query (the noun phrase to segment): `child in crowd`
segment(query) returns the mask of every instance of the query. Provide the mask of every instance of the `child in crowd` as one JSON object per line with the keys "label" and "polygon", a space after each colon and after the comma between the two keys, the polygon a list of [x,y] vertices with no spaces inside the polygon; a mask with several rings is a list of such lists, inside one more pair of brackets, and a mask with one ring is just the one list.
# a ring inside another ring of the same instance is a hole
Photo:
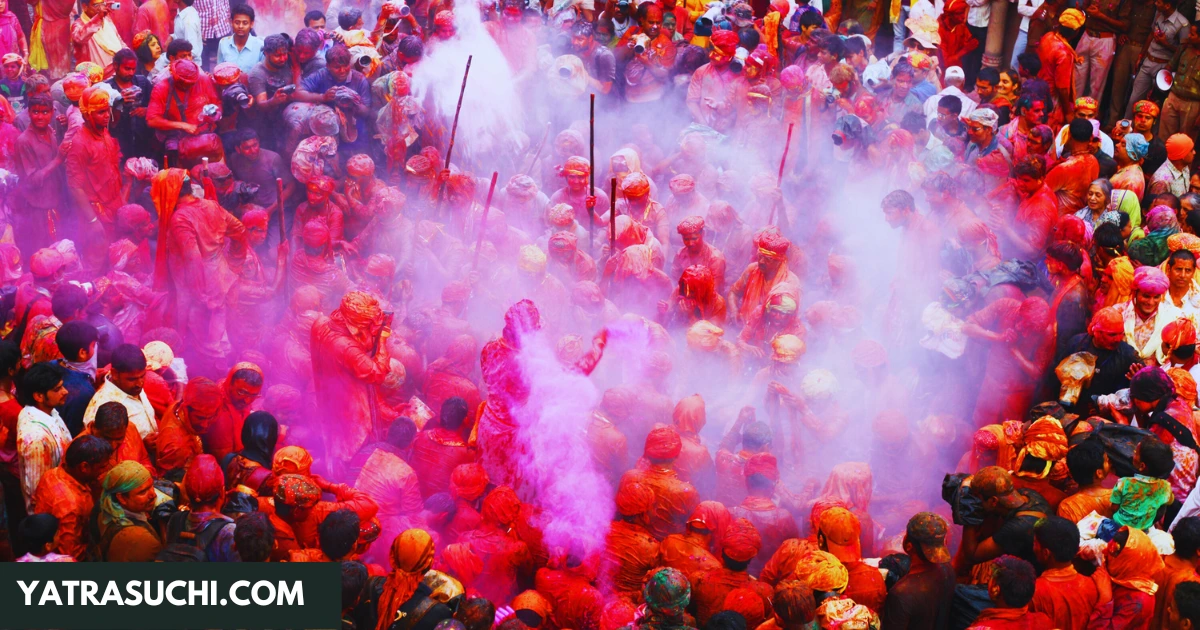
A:
{"label": "child in crowd", "polygon": [[1172,503],[1174,499],[1170,485],[1166,479],[1175,466],[1170,447],[1157,438],[1147,437],[1136,447],[1133,458],[1133,465],[1139,472],[1133,477],[1124,477],[1118,480],[1111,494],[1111,503],[1117,507],[1113,518],[1118,524],[1145,531],[1153,525],[1157,518],[1159,509]]}

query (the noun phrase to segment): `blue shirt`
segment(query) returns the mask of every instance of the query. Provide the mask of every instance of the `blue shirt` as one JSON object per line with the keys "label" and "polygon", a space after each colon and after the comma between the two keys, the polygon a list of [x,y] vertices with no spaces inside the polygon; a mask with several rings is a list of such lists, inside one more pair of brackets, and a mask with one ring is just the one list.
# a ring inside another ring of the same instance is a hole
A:
{"label": "blue shirt", "polygon": [[[300,89],[313,94],[321,95],[334,86],[346,86],[358,94],[364,106],[370,109],[372,104],[372,97],[370,85],[361,73],[356,70],[351,70],[344,82],[337,82],[326,67],[302,79]],[[359,137],[355,143],[347,143],[339,142],[339,149],[346,147],[359,147],[367,137],[363,117],[356,115],[356,125]],[[333,108],[333,103],[326,103]]]}
{"label": "blue shirt", "polygon": [[240,52],[234,42],[234,36],[230,35],[219,40],[217,60],[218,63],[230,62],[234,63],[244,72],[250,72],[263,58],[263,52],[264,40],[253,35],[249,36],[244,48]]}
{"label": "blue shirt", "polygon": [[58,408],[61,418],[73,437],[77,436],[84,428],[83,420],[84,414],[96,391],[91,378],[88,374],[75,370],[66,365],[64,361],[59,361],[59,365],[65,368],[63,376],[63,385],[68,393],[63,405]]}

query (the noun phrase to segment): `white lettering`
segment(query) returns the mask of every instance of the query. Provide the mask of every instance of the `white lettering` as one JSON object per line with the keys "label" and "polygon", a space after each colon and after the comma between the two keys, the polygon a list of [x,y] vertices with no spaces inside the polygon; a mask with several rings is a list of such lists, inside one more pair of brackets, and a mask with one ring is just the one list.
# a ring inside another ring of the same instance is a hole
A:
{"label": "white lettering", "polygon": [[93,581],[83,581],[81,584],[81,605],[89,605],[98,606],[100,605],[95,596],[99,589],[98,585]]}
{"label": "white lettering", "polygon": [[36,588],[40,581],[36,580],[27,585],[25,581],[21,580],[17,580],[18,584],[25,596],[25,606],[32,606],[32,593]]}
{"label": "white lettering", "polygon": [[80,584],[80,580],[65,580],[60,583],[67,588],[67,606],[75,606],[74,598],[75,592],[75,588]]}
{"label": "white lettering", "polygon": [[38,605],[41,606],[45,606],[52,599],[55,605],[62,606],[62,601],[59,595],[54,581],[47,581],[46,585]]}
{"label": "white lettering", "polygon": [[187,582],[178,580],[169,583],[166,588],[166,599],[171,605],[178,606],[183,606],[187,605],[187,600],[175,597],[173,593],[177,587],[187,587]]}
{"label": "white lettering", "polygon": [[145,604],[152,606],[158,606],[162,604],[164,599],[164,587],[162,581],[154,581],[158,588],[157,593],[157,598],[151,598],[151,581],[144,581],[145,599]]}
{"label": "white lettering", "polygon": [[130,606],[138,606],[142,604],[143,599],[142,594],[138,587],[143,582],[132,580],[126,584],[126,591],[128,595],[128,598],[125,603]]}
{"label": "white lettering", "polygon": [[118,605],[123,605],[123,601],[121,597],[119,587],[115,581],[109,581],[106,586],[105,591],[98,605],[107,605],[111,601]]}
{"label": "white lettering", "polygon": [[243,588],[250,588],[250,582],[245,580],[240,580],[233,583],[229,592],[230,598],[234,603],[235,605],[242,606],[247,606],[252,602],[248,599],[237,596],[237,590]]}
{"label": "white lettering", "polygon": [[195,606],[197,598],[199,598],[201,606],[208,606],[208,590],[203,582],[188,582],[188,595],[189,605]]}
{"label": "white lettering", "polygon": [[211,605],[215,606],[219,603],[218,594],[218,583],[215,579],[208,582],[210,590],[210,599]]}
{"label": "white lettering", "polygon": [[[276,590],[274,584],[267,581],[259,581],[254,584],[251,594],[255,604],[262,606],[272,605],[276,597]],[[260,597],[260,591],[264,586],[269,594],[265,597]]]}
{"label": "white lettering", "polygon": [[288,582],[281,581],[279,584],[277,605],[289,605],[304,606],[303,583],[298,581],[292,583],[293,588],[288,589]]}

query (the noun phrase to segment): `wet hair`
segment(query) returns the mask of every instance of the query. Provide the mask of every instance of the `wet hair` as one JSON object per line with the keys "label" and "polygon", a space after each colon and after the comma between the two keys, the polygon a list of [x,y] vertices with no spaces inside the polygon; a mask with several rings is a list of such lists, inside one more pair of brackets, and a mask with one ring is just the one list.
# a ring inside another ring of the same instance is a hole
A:
{"label": "wet hair", "polygon": [[938,100],[937,104],[939,108],[944,108],[950,111],[953,115],[957,116],[961,114],[962,108],[962,103],[960,99],[953,95],[948,94],[943,96]]}
{"label": "wet hair", "polygon": [[1003,555],[993,561],[992,566],[992,575],[993,583],[998,587],[1007,607],[1012,608],[1020,608],[1026,606],[1033,598],[1035,587],[1036,575],[1033,565],[1027,561],[1010,555]]}
{"label": "wet hair", "polygon": [[51,298],[51,309],[54,316],[59,320],[64,321],[71,318],[87,307],[88,299],[86,290],[79,286],[69,283],[62,283],[55,289]]}
{"label": "wet hair", "polygon": [[416,435],[417,431],[415,423],[412,419],[405,417],[398,417],[389,425],[386,441],[393,446],[400,449],[405,449],[411,446],[412,442]]}
{"label": "wet hair", "polygon": [[327,65],[332,65],[337,64],[339,65],[351,63],[351,54],[349,48],[343,44],[336,44],[325,53],[325,57]]}
{"label": "wet hair", "polygon": [[1137,446],[1137,453],[1144,468],[1143,474],[1164,480],[1171,472],[1175,465],[1172,452],[1169,446],[1154,436],[1146,436]]}
{"label": "wet hair", "polygon": [[911,211],[915,210],[915,201],[912,195],[907,191],[902,189],[898,189],[887,194],[882,200],[881,205],[885,207],[894,208],[906,209]]}
{"label": "wet hair", "polygon": [[952,197],[958,197],[958,184],[953,176],[944,171],[937,171],[923,182],[922,187],[925,191],[948,194]]}
{"label": "wet hair", "polygon": [[174,39],[167,45],[166,52],[168,59],[173,59],[181,53],[188,52],[193,52],[193,47],[191,43],[185,39]]}
{"label": "wet hair", "polygon": [[58,386],[63,380],[65,369],[52,361],[47,361],[34,364],[24,375],[18,389],[18,401],[25,406],[35,406],[34,394],[44,395]]}
{"label": "wet hair", "polygon": [[32,551],[40,551],[53,542],[59,527],[59,520],[51,513],[36,513],[28,516],[20,522],[17,528],[17,538],[24,549]]}
{"label": "wet hair", "polygon": [[472,597],[462,601],[454,614],[454,618],[462,623],[467,630],[488,630],[493,626],[495,615],[495,605],[487,599],[480,597]]}
{"label": "wet hair", "polygon": [[94,420],[94,426],[96,430],[107,432],[115,430],[119,427],[123,428],[127,427],[129,419],[128,411],[121,402],[111,401],[102,404],[97,408]]}
{"label": "wet hair", "polygon": [[234,146],[237,147],[251,140],[258,140],[259,136],[255,130],[251,128],[244,128],[236,132],[234,136]]}
{"label": "wet hair", "polygon": [[7,376],[11,372],[15,372],[21,362],[22,356],[19,346],[14,342],[6,340],[0,340],[0,376]]}
{"label": "wet hair", "polygon": [[273,550],[275,538],[275,529],[271,523],[268,515],[262,512],[250,512],[237,517],[234,535],[234,542],[237,553],[242,562],[264,562],[268,560]]}
{"label": "wet hair", "polygon": [[1093,243],[1099,248],[1115,248],[1119,250],[1123,248],[1124,241],[1120,234],[1121,230],[1119,225],[1108,222],[1104,222],[1097,226],[1093,234]]}
{"label": "wet hair", "polygon": [[1177,611],[1181,618],[1189,620],[1193,625],[1200,624],[1200,583],[1194,582],[1182,582],[1176,586],[1174,593],[1174,600],[1177,607]]}
{"label": "wet hair", "polygon": [[67,468],[76,468],[85,463],[95,465],[101,464],[113,455],[113,447],[107,440],[93,435],[81,435],[72,441],[67,448],[64,455],[64,461]]}
{"label": "wet hair", "polygon": [[1000,73],[997,68],[989,67],[983,67],[978,71],[976,76],[977,80],[982,80],[988,83],[994,87],[999,83]]}
{"label": "wet hair", "polygon": [[1075,243],[1067,241],[1061,241],[1051,244],[1047,249],[1047,256],[1063,264],[1073,272],[1079,272],[1083,262],[1083,254],[1080,248]]}
{"label": "wet hair", "polygon": [[363,563],[356,561],[342,561],[341,566],[341,605],[343,610],[350,609],[358,603],[369,577],[368,570]]}
{"label": "wet hair", "polygon": [[273,54],[281,50],[286,50],[290,49],[291,41],[286,34],[272,34],[264,38],[263,49],[263,54],[268,55]]}
{"label": "wet hair", "polygon": [[321,551],[332,560],[337,560],[344,557],[352,551],[358,538],[360,525],[360,518],[353,510],[342,508],[328,515],[318,526],[318,540]]}
{"label": "wet hair", "polygon": [[892,586],[907,574],[911,566],[911,558],[907,554],[899,553],[887,555],[879,561],[879,567],[888,571],[888,574],[885,580],[885,587],[890,590]]}
{"label": "wet hair", "polygon": [[344,30],[352,29],[362,17],[362,10],[355,8],[348,8],[342,10],[337,17],[337,21],[340,28]]}
{"label": "wet hair", "polygon": [[730,610],[723,610],[713,615],[712,615],[704,625],[702,630],[747,630],[747,621],[743,615],[737,612]]}
{"label": "wet hair", "polygon": [[[62,355],[69,361],[75,361],[81,352],[89,349],[91,345],[99,340],[99,333],[97,328],[88,322],[81,320],[75,320],[65,323],[60,327],[55,336],[55,341]],[[0,364],[1,371],[4,365]]]}
{"label": "wet hair", "polygon": [[110,363],[114,372],[121,373],[128,373],[135,372],[147,369],[147,364],[145,356],[141,348],[132,344],[121,344],[112,351],[111,359]]}
{"label": "wet hair", "polygon": [[1195,266],[1196,260],[1196,256],[1190,251],[1186,249],[1181,249],[1172,253],[1168,258],[1168,268],[1174,267],[1175,263],[1182,260],[1191,261]]}
{"label": "wet hair", "polygon": [[237,4],[230,8],[230,14],[231,20],[237,16],[241,15],[249,18],[253,22],[257,18],[253,7],[246,4]]}
{"label": "wet hair", "polygon": [[456,431],[460,429],[468,414],[469,409],[466,400],[461,397],[454,396],[448,399],[443,402],[440,412],[440,425],[444,428],[449,430]]}
{"label": "wet hair", "polygon": [[1095,473],[1103,469],[1106,453],[1103,445],[1098,438],[1088,438],[1068,450],[1066,457],[1067,468],[1072,479],[1081,486],[1086,486],[1095,482]]}
{"label": "wet hair", "polygon": [[1174,539],[1175,554],[1183,558],[1192,558],[1200,551],[1200,517],[1194,516],[1188,516],[1177,521],[1171,531]]}
{"label": "wet hair", "polygon": [[415,58],[419,59],[423,56],[424,48],[423,40],[419,37],[414,35],[405,35],[398,43],[395,51],[409,58]]}
{"label": "wet hair", "polygon": [[303,20],[305,27],[308,28],[311,22],[319,20],[325,20],[326,18],[325,14],[321,11],[317,10],[313,10],[305,13]]}
{"label": "wet hair", "polygon": [[253,369],[244,368],[234,371],[230,380],[231,382],[238,381],[243,382],[253,387],[261,387],[263,383],[263,376],[261,372]]}
{"label": "wet hair", "polygon": [[1078,552],[1080,545],[1080,533],[1077,525],[1069,520],[1059,516],[1052,515],[1039,520],[1034,527],[1034,536],[1037,543],[1042,547],[1048,550],[1057,562],[1070,562]]}

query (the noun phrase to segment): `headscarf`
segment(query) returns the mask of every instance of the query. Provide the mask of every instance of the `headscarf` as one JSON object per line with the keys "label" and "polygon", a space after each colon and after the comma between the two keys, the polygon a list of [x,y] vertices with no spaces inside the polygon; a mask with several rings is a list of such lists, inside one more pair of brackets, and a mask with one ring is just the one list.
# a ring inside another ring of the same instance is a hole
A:
{"label": "headscarf", "polygon": [[706,320],[699,320],[690,326],[686,333],[686,340],[689,348],[710,352],[716,349],[720,344],[724,330],[718,326]]}
{"label": "headscarf", "polygon": [[737,34],[731,31],[726,30],[722,30],[713,33],[709,40],[714,48],[719,50],[726,55],[734,55],[739,44],[739,38]]}
{"label": "headscarf", "polygon": [[731,590],[726,596],[721,609],[735,612],[741,614],[747,623],[747,628],[757,628],[766,618],[765,604],[761,596],[754,589],[747,587],[742,587]]}
{"label": "headscarf", "polygon": [[568,175],[579,176],[587,176],[590,172],[590,164],[587,159],[581,156],[571,156],[566,161],[561,169],[560,174],[564,177]]}
{"label": "headscarf", "polygon": [[1158,105],[1154,101],[1146,100],[1141,100],[1133,104],[1133,110],[1134,114],[1146,114],[1154,118],[1158,117],[1160,110]]}
{"label": "headscarf", "polygon": [[205,416],[210,416],[216,414],[222,402],[222,392],[220,386],[208,378],[203,377],[191,378],[185,387],[183,396],[180,405],[183,409],[193,410]]}
{"label": "headscarf", "polygon": [[57,250],[49,248],[44,248],[34,252],[30,260],[30,271],[35,279],[48,279],[52,277],[61,269],[66,266],[66,260]]}
{"label": "headscarf", "polygon": [[173,79],[188,82],[196,82],[199,78],[199,68],[193,61],[188,59],[179,58],[170,63],[170,74]]}
{"label": "headscarf", "polygon": [[1130,160],[1137,161],[1142,160],[1148,152],[1149,148],[1149,143],[1145,138],[1143,134],[1135,132],[1131,132],[1126,135],[1124,140],[1127,154]]}
{"label": "headscarf", "polygon": [[774,455],[765,452],[763,453],[757,453],[748,458],[744,466],[743,471],[744,477],[748,479],[755,474],[761,475],[774,482],[778,482],[780,477],[777,460]]}
{"label": "headscarf", "polygon": [[1129,258],[1122,255],[1122,257],[1111,259],[1105,271],[1111,278],[1108,292],[1105,299],[1105,306],[1113,306],[1127,302],[1131,298],[1134,273],[1134,268]]}
{"label": "headscarf", "polygon": [[1165,145],[1168,160],[1184,160],[1194,147],[1194,142],[1188,134],[1176,133],[1167,138]]}
{"label": "headscarf", "polygon": [[634,172],[625,176],[621,183],[621,192],[627,197],[642,197],[650,193],[650,181],[647,176],[639,172]]}
{"label": "headscarf", "polygon": [[790,246],[790,241],[784,237],[777,227],[773,226],[769,226],[759,231],[755,238],[755,243],[758,248],[758,253],[767,256],[774,258],[785,258]]}
{"label": "headscarf", "polygon": [[644,448],[644,456],[649,459],[662,460],[673,460],[680,456],[682,448],[682,441],[677,431],[672,427],[660,424],[655,426],[646,437]]}
{"label": "headscarf", "polygon": [[690,193],[695,190],[696,182],[694,177],[689,174],[684,173],[674,176],[669,182],[669,187],[672,192],[677,195]]}
{"label": "headscarf", "polygon": [[456,466],[451,475],[450,488],[452,496],[468,501],[474,501],[483,495],[489,483],[488,475],[482,465],[478,463],[469,463]]}
{"label": "headscarf", "polygon": [[361,291],[350,291],[343,298],[336,315],[340,315],[343,320],[351,330],[355,337],[365,337],[369,332],[371,326],[382,320],[383,312],[376,297],[369,293]]}
{"label": "headscarf", "polygon": [[78,106],[81,114],[85,115],[108,108],[110,104],[108,92],[102,88],[93,86],[88,88],[83,91],[80,97]]}
{"label": "headscarf", "polygon": [[248,415],[242,427],[241,436],[243,447],[240,455],[269,468],[272,466],[272,459],[278,439],[278,422],[272,414],[264,411],[259,411]]}
{"label": "headscarf", "polygon": [[1156,267],[1143,266],[1136,269],[1134,274],[1133,285],[1138,291],[1156,296],[1164,294],[1169,289],[1169,281],[1164,273]]}
{"label": "headscarf", "polygon": [[118,464],[108,472],[104,479],[99,508],[99,526],[102,537],[110,528],[128,526],[133,523],[117,500],[116,495],[130,492],[153,480],[151,473],[141,464],[132,460],[125,460]]}
{"label": "headscarf", "polygon": [[1115,543],[1110,543],[1107,552],[1106,566],[1113,583],[1154,596],[1159,586],[1154,578],[1163,570],[1164,564],[1157,549],[1147,534],[1138,528],[1122,527],[1120,531],[1129,534],[1124,548],[1118,548]]}
{"label": "headscarf", "polygon": [[832,592],[842,593],[848,585],[848,571],[838,558],[829,552],[818,550],[810,550],[799,557],[793,573],[815,591]]}
{"label": "headscarf", "polygon": [[1071,8],[1063,11],[1059,17],[1059,24],[1073,30],[1081,28],[1086,20],[1085,14],[1080,10]]}
{"label": "headscarf", "polygon": [[290,445],[277,450],[272,459],[272,472],[277,475],[294,474],[308,476],[311,470],[312,458],[308,451],[299,446]]}
{"label": "headscarf", "polygon": [[183,486],[189,501],[192,506],[212,503],[222,498],[225,490],[225,483],[224,474],[214,456],[207,454],[200,454],[193,458],[191,462],[187,465],[183,480]]}
{"label": "headscarf", "polygon": [[321,495],[320,489],[306,476],[294,474],[279,475],[274,491],[273,498],[277,505],[285,505],[295,508],[311,508],[317,504]]}
{"label": "headscarf", "polygon": [[721,549],[728,558],[737,562],[748,562],[758,555],[762,544],[761,536],[752,523],[743,517],[733,521],[726,530]]}
{"label": "headscarf", "polygon": [[378,602],[378,617],[376,630],[387,630],[394,622],[400,607],[412,597],[425,574],[431,566],[434,558],[434,542],[429,533],[420,529],[408,529],[395,538],[390,548],[389,559],[392,570],[385,580],[382,593]]}
{"label": "headscarf", "polygon": [[1020,470],[1025,457],[1029,455],[1046,461],[1044,469],[1035,476],[1040,479],[1046,477],[1050,472],[1054,462],[1066,456],[1068,444],[1067,437],[1059,420],[1049,416],[1044,416],[1034,422],[1024,431],[1024,446],[1018,454],[1013,468]]}
{"label": "headscarf", "polygon": [[878,615],[866,606],[856,603],[850,599],[827,599],[817,608],[816,615],[820,627],[835,630],[878,630],[881,626],[881,621]]}
{"label": "headscarf", "polygon": [[491,491],[484,499],[481,507],[480,514],[483,522],[503,527],[511,525],[519,515],[521,504],[516,494],[510,486],[499,486]]}
{"label": "headscarf", "polygon": [[686,576],[678,570],[673,568],[660,568],[645,583],[643,587],[643,598],[651,612],[660,616],[672,618],[681,617],[690,602],[691,592],[691,585]]}
{"label": "headscarf", "polygon": [[653,508],[655,496],[652,488],[637,482],[627,481],[620,484],[615,496],[615,504],[619,513],[626,517],[632,517],[647,513]]}
{"label": "headscarf", "polygon": [[705,226],[704,218],[699,216],[689,216],[681,221],[677,226],[677,232],[681,235],[685,236],[702,232]]}
{"label": "headscarf", "polygon": [[518,257],[518,269],[531,274],[539,275],[545,272],[547,264],[547,257],[545,253],[535,245],[530,244],[521,246]]}
{"label": "headscarf", "polygon": [[1183,232],[1169,236],[1166,241],[1168,250],[1172,254],[1182,249],[1186,249],[1199,258],[1200,258],[1200,236]]}

